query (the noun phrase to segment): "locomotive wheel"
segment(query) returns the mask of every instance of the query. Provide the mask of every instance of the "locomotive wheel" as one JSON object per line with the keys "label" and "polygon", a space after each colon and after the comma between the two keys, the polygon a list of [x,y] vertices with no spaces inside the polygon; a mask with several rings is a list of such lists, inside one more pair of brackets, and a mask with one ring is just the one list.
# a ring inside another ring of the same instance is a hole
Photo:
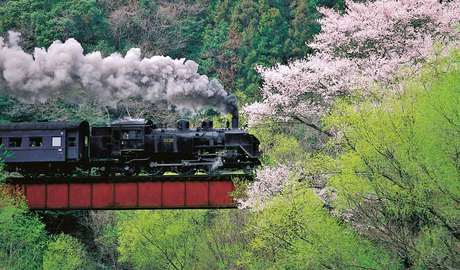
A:
{"label": "locomotive wheel", "polygon": [[211,167],[209,166],[201,166],[195,169],[196,171],[197,172],[203,174],[203,173],[208,174],[210,174]]}
{"label": "locomotive wheel", "polygon": [[155,161],[150,161],[148,166],[145,168],[149,175],[154,176],[158,176],[162,175],[166,172],[166,168],[164,167],[156,166],[159,164]]}
{"label": "locomotive wheel", "polygon": [[22,175],[26,177],[35,178],[39,177],[42,173],[41,171],[27,170],[19,170],[18,172]]}
{"label": "locomotive wheel", "polygon": [[[48,175],[50,175],[60,177],[66,177],[72,175],[75,170],[75,167],[66,167],[68,168],[62,167],[57,167],[59,168],[48,169],[48,171],[47,172],[43,172],[43,174]],[[40,173],[40,171],[36,172],[39,173]]]}
{"label": "locomotive wheel", "polygon": [[112,174],[112,168],[109,166],[105,166],[99,169],[99,174],[102,176],[111,176]]}
{"label": "locomotive wheel", "polygon": [[131,165],[125,165],[123,166],[123,170],[122,174],[125,176],[131,176],[135,175],[139,173],[139,171],[135,166]]}
{"label": "locomotive wheel", "polygon": [[148,173],[153,176],[160,176],[164,174],[165,172],[166,171],[162,168],[149,168]]}

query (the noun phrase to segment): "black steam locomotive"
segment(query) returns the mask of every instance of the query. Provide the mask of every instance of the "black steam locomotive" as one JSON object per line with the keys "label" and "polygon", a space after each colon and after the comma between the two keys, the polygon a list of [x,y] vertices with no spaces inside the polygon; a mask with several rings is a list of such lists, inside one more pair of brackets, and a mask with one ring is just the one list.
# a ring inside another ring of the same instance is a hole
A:
{"label": "black steam locomotive", "polygon": [[151,175],[161,175],[167,172],[174,172],[185,175],[192,175],[200,171],[210,174],[217,174],[223,171],[235,171],[243,170],[247,173],[251,172],[255,166],[259,165],[259,142],[257,138],[238,128],[238,119],[234,116],[231,127],[225,128],[213,128],[213,122],[208,120],[202,122],[201,127],[190,129],[188,120],[179,120],[176,128],[167,128],[158,126],[149,121],[128,119],[114,122],[111,126],[101,127],[90,127],[86,121],[76,123],[58,122],[16,123],[0,124],[0,142],[6,150],[4,160],[6,170],[10,172],[18,172],[24,175],[36,175],[40,174],[51,175],[68,175],[73,173],[77,170],[94,170],[103,175],[112,175],[116,174],[129,175],[144,173]]}

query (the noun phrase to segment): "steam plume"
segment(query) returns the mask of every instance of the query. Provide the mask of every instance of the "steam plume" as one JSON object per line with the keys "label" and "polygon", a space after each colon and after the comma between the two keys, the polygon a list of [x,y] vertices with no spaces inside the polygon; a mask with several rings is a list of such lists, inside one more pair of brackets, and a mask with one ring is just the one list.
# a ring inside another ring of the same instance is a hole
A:
{"label": "steam plume", "polygon": [[140,96],[145,100],[154,102],[161,100],[166,100],[180,108],[196,109],[205,106],[213,106],[224,112],[234,113],[236,109],[236,99],[225,91],[222,85],[216,80],[209,80],[207,76],[198,74],[198,64],[193,61],[162,56],[155,56],[148,58],[141,58],[141,51],[137,48],[130,49],[125,56],[115,53],[107,57],[102,57],[101,52],[93,52],[85,55],[79,42],[71,38],[64,42],[56,41],[51,44],[48,49],[40,48],[35,48],[33,54],[26,53],[18,44],[20,40],[20,34],[9,30],[7,40],[0,37],[0,70],[2,74],[0,78],[0,92],[14,96],[24,102],[30,103],[43,102],[52,97],[59,97],[76,102],[83,98],[93,99],[102,105],[113,106],[118,102],[129,97]]}

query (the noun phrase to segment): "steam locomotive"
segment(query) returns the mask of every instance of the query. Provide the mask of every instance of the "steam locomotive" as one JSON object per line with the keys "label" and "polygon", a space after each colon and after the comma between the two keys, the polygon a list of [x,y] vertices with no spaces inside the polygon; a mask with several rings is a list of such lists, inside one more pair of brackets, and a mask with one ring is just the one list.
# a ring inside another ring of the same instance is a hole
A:
{"label": "steam locomotive", "polygon": [[7,172],[18,172],[24,175],[69,175],[78,170],[92,170],[101,175],[135,175],[141,173],[152,175],[161,175],[167,172],[175,172],[182,175],[192,175],[200,171],[210,174],[218,174],[224,171],[234,172],[242,170],[250,174],[255,166],[260,164],[259,142],[257,138],[238,128],[238,118],[234,116],[231,125],[226,128],[213,128],[213,121],[206,120],[202,122],[200,127],[192,128],[187,120],[178,120],[176,128],[167,128],[158,126],[150,121],[139,119],[126,119],[113,122],[110,126],[91,127],[86,121],[76,123],[58,122],[16,123],[0,124],[0,142],[6,153],[3,158]]}

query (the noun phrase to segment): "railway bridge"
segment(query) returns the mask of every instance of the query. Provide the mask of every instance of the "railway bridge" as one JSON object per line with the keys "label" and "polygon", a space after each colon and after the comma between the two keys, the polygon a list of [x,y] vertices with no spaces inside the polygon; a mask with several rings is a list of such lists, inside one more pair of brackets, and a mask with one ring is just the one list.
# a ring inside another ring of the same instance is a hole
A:
{"label": "railway bridge", "polygon": [[220,208],[232,208],[237,207],[231,193],[235,190],[234,179],[248,179],[247,175],[224,175],[215,176],[211,175],[196,175],[190,176],[172,175],[150,176],[79,176],[57,177],[11,177],[7,178],[7,183],[17,192],[23,194],[30,209],[49,210],[58,210],[97,209],[108,210],[131,209],[175,209]]}

